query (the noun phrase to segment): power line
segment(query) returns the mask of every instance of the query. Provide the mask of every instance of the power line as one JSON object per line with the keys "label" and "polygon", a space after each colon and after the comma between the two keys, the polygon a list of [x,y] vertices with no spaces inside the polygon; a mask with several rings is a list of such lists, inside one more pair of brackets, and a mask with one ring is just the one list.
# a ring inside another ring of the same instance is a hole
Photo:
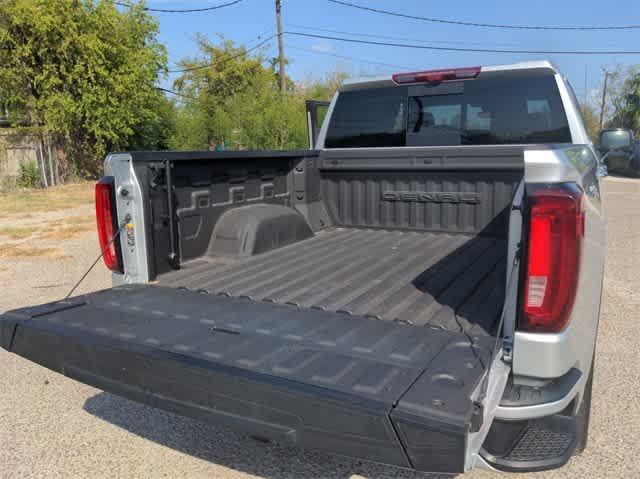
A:
{"label": "power line", "polygon": [[198,100],[194,97],[178,92],[168,89],[160,87],[154,87],[157,89],[163,92],[168,93],[172,95],[188,99],[191,100],[196,101]]}
{"label": "power line", "polygon": [[382,42],[347,38],[298,32],[284,32],[288,35],[292,35],[312,38],[332,40],[353,43],[406,48],[445,51],[488,53],[532,54],[590,55],[640,55],[640,51],[583,51],[577,50],[573,51],[569,50],[560,51],[538,50],[523,50],[501,49],[470,48],[454,47],[445,47],[429,45],[421,45],[401,43]]}
{"label": "power line", "polygon": [[392,68],[409,69],[414,68],[405,66],[391,64],[370,60],[353,57],[327,52],[319,51],[311,49],[304,48],[292,45],[289,45],[288,49],[289,48],[296,50],[317,54],[329,56],[359,62],[378,65],[387,67]]}
{"label": "power line", "polygon": [[289,27],[299,28],[307,30],[341,34],[371,38],[395,40],[424,43],[447,44],[476,45],[512,46],[517,46],[517,44],[509,43],[493,43],[471,42],[463,41],[441,40],[428,40],[405,37],[392,36],[366,33],[345,31],[323,28],[309,26],[297,24],[288,23]]}
{"label": "power line", "polygon": [[180,69],[171,69],[166,71],[166,73],[182,73],[204,69],[210,68],[244,56],[253,51],[259,48],[277,36],[273,34],[269,36],[269,37],[250,48],[244,49],[238,54],[226,57],[214,62],[209,63],[195,66],[191,67],[187,67]]}
{"label": "power line", "polygon": [[[146,7],[143,7],[143,10],[151,12],[166,13],[190,13],[210,11],[219,9],[237,4],[245,0],[234,0],[229,2],[209,7],[198,8],[192,9],[162,9]],[[115,1],[114,4],[120,6],[129,7],[133,6],[129,3]]]}
{"label": "power line", "polygon": [[404,18],[429,22],[487,28],[513,29],[522,30],[549,30],[572,31],[616,30],[623,30],[640,29],[640,25],[608,26],[540,26],[522,25],[492,24],[452,20],[430,17],[424,17],[374,8],[356,4],[340,0],[328,0],[329,2],[340,5],[376,13]]}
{"label": "power line", "polygon": [[[266,35],[271,33],[272,29],[270,28],[264,31],[263,31],[258,35],[252,38],[247,40],[246,43],[249,43],[254,41],[258,41],[264,38]],[[179,61],[171,61],[172,65],[169,69],[168,71],[170,71],[174,69],[179,69],[180,67]],[[237,48],[247,48],[247,45],[243,43]]]}

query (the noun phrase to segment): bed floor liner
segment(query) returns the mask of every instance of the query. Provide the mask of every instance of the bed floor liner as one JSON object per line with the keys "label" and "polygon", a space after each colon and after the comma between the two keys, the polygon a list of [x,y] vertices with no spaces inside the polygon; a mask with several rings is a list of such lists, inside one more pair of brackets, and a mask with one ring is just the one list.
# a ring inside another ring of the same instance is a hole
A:
{"label": "bed floor liner", "polygon": [[175,287],[183,287],[236,297],[248,297],[253,299],[387,320],[394,320],[451,331],[463,331],[475,334],[492,334],[504,302],[506,241],[492,237],[411,231],[345,228],[331,228],[318,232],[315,237],[259,255],[244,258],[208,257],[190,261],[179,270],[159,276],[159,284]]}
{"label": "bed floor liner", "polygon": [[476,411],[472,397],[486,371],[494,340],[489,336],[438,330],[297,306],[208,294],[154,285],[128,285],[44,305],[8,312],[0,316],[0,346],[10,351],[89,385],[163,409],[241,430],[251,434],[301,446],[426,471],[463,472],[467,439]]}

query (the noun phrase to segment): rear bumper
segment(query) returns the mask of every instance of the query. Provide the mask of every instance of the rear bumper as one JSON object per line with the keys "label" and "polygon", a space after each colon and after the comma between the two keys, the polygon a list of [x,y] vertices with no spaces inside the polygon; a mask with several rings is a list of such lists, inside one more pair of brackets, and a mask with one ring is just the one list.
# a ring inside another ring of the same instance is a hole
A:
{"label": "rear bumper", "polygon": [[544,334],[515,331],[513,350],[518,352],[514,356],[514,373],[520,375],[539,378],[556,378],[564,375],[576,364],[576,351],[572,344],[572,324],[560,333]]}
{"label": "rear bumper", "polygon": [[493,424],[481,451],[480,456],[485,463],[498,470],[510,472],[535,472],[558,468],[566,464],[575,451],[579,435],[579,426],[576,417],[562,414],[557,414],[533,420],[517,421],[508,421],[496,420]]}
{"label": "rear bumper", "polygon": [[496,411],[496,419],[511,420],[511,421],[541,418],[559,413],[565,410],[578,395],[584,385],[584,376],[577,368],[572,368],[568,373],[561,377],[550,381],[546,384],[541,386],[515,386],[510,383],[502,400]]}

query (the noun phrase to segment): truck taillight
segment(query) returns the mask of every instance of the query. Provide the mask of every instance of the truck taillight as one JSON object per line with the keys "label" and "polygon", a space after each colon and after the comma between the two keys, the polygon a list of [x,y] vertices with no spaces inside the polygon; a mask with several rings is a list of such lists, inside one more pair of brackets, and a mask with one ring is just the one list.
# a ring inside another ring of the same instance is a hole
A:
{"label": "truck taillight", "polygon": [[575,184],[563,184],[534,190],[528,193],[529,233],[526,276],[524,281],[523,314],[519,323],[519,329],[532,332],[558,332],[566,326],[572,310],[577,288],[584,230],[584,216],[583,194]]}
{"label": "truck taillight", "polygon": [[122,273],[123,271],[121,254],[118,240],[113,238],[118,230],[115,202],[114,178],[107,176],[96,183],[95,190],[95,199],[98,237],[105,265],[112,271]]}
{"label": "truck taillight", "polygon": [[427,82],[428,83],[436,83],[445,81],[471,79],[477,77],[481,71],[481,67],[477,66],[473,67],[435,70],[417,72],[392,74],[392,79],[396,84],[417,83]]}

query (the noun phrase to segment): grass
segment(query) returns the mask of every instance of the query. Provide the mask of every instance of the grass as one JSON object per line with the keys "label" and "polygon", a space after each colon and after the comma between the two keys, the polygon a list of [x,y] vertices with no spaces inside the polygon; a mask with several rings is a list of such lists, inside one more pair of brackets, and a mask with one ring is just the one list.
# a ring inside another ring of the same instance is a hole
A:
{"label": "grass", "polygon": [[30,226],[26,227],[0,227],[0,236],[5,236],[12,240],[18,240],[26,238],[31,236],[35,233],[41,230],[41,228],[37,226]]}
{"label": "grass", "polygon": [[95,227],[94,223],[95,219],[90,216],[74,216],[76,217],[67,218],[62,221],[55,224],[51,223],[35,226],[13,227],[0,227],[0,237],[6,237],[11,240],[20,240],[30,238],[35,240],[48,239],[62,240],[76,237],[85,232],[92,231]]}
{"label": "grass", "polygon": [[41,190],[37,189],[19,190],[13,192],[0,194],[0,217],[14,215],[23,215],[33,217],[34,213],[39,213],[63,210],[87,204],[93,203],[94,199],[94,184],[87,182],[85,183],[72,184],[53,187]]}
{"label": "grass", "polygon": [[0,249],[0,258],[13,258],[36,257],[47,257],[56,259],[60,259],[65,257],[63,249],[57,248],[47,248],[31,246],[4,244]]}
{"label": "grass", "polygon": [[88,215],[90,216],[76,216],[68,218],[65,218],[64,222],[70,224],[74,225],[87,224],[95,225],[96,221],[96,217],[92,215]]}
{"label": "grass", "polygon": [[85,232],[94,230],[93,224],[78,224],[72,226],[48,230],[43,232],[36,237],[36,239],[47,239],[60,240],[73,238],[78,236]]}
{"label": "grass", "polygon": [[[58,186],[43,190],[19,190],[8,193],[0,194],[0,258],[12,258],[46,257],[58,260],[66,257],[62,248],[54,247],[44,241],[58,242],[76,237],[95,229],[95,217],[90,215],[79,215],[55,220],[42,215],[49,212],[66,210],[75,207],[92,204],[94,200],[94,183],[80,183]],[[36,223],[37,218],[44,220]]]}

